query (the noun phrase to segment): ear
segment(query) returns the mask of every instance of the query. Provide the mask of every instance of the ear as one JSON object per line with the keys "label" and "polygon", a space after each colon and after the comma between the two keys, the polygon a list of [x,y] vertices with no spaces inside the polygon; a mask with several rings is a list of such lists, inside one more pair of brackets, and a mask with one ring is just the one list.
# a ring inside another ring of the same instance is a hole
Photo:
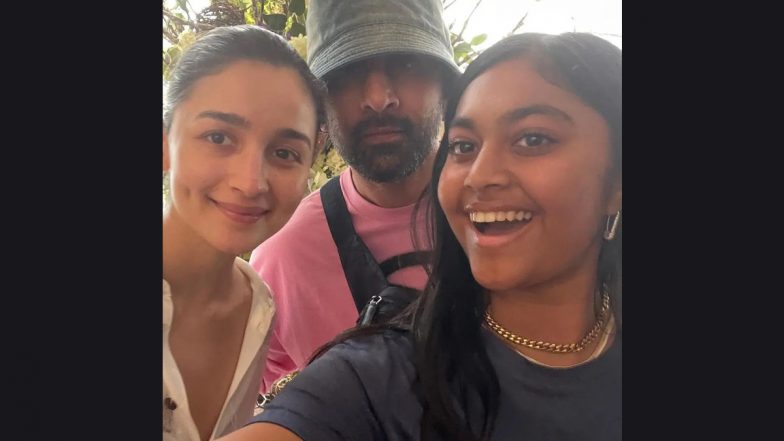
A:
{"label": "ear", "polygon": [[163,130],[162,142],[163,150],[163,171],[166,172],[170,169],[170,158],[169,145],[167,133],[165,127]]}
{"label": "ear", "polygon": [[324,148],[329,137],[326,125],[322,125],[318,131],[316,135],[316,154],[320,153]]}

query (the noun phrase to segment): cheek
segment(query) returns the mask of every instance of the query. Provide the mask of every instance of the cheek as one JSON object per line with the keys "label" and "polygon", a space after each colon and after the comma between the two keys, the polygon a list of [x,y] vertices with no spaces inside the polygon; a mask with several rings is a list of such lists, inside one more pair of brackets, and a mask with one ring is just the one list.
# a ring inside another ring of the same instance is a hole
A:
{"label": "cheek", "polygon": [[440,106],[440,92],[438,88],[410,88],[406,94],[401,99],[401,103],[409,109],[414,114],[421,118],[432,114],[432,112]]}
{"label": "cheek", "polygon": [[598,226],[602,216],[603,193],[598,179],[587,177],[579,178],[573,175],[572,179],[560,182],[547,188],[547,194],[540,199],[549,201],[544,207],[549,221],[549,225],[564,242],[576,244],[589,242],[597,235]]}
{"label": "cheek", "polygon": [[439,202],[445,214],[448,223],[459,242],[465,247],[465,234],[463,226],[467,218],[464,214],[461,200],[465,173],[457,167],[446,164],[443,169],[439,179],[438,189],[437,194]]}
{"label": "cheek", "polygon": [[179,149],[173,157],[170,171],[172,188],[180,188],[191,191],[208,189],[215,185],[220,181],[225,173],[225,166],[219,161],[204,157],[193,152],[188,152],[187,149]]}
{"label": "cheek", "polygon": [[276,207],[278,212],[275,217],[285,218],[283,222],[288,219],[306,194],[307,178],[310,170],[303,166],[301,169],[293,170],[281,171],[270,177],[270,185],[275,198]]}
{"label": "cheek", "polygon": [[438,187],[437,192],[438,200],[448,217],[450,216],[452,211],[459,209],[460,196],[463,186],[464,177],[460,170],[449,164],[445,164],[439,177]]}

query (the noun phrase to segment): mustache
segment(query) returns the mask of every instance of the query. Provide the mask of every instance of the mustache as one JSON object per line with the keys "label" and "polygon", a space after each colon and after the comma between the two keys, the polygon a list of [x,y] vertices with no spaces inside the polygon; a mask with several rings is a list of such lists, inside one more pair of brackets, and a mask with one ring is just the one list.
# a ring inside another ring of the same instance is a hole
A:
{"label": "mustache", "polygon": [[354,143],[358,143],[360,139],[364,136],[365,132],[370,129],[382,127],[393,127],[400,130],[410,138],[414,131],[414,124],[409,119],[385,115],[387,116],[373,116],[359,122],[351,131],[351,138]]}

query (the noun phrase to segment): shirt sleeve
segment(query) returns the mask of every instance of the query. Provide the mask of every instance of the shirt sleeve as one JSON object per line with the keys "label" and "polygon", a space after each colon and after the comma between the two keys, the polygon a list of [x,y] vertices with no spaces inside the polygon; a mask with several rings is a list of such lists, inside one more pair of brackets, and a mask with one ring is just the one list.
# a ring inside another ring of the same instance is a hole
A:
{"label": "shirt sleeve", "polygon": [[380,434],[379,424],[372,410],[365,387],[354,367],[346,356],[346,348],[342,345],[338,345],[316,360],[285,386],[281,393],[269,403],[263,412],[255,417],[250,423],[263,422],[273,423],[286,428],[297,435],[305,441],[364,441],[378,439]]}

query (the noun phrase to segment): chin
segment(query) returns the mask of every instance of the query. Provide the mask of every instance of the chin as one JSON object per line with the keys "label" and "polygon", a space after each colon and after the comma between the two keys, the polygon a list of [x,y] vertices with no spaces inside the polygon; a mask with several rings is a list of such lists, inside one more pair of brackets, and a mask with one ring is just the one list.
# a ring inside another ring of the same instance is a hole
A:
{"label": "chin", "polygon": [[252,238],[236,238],[233,240],[229,240],[214,244],[215,248],[226,254],[237,256],[253,251],[256,247],[266,239],[267,235],[262,236],[264,237]]}
{"label": "chin", "polygon": [[515,286],[516,284],[514,280],[504,274],[500,274],[496,272],[484,271],[481,270],[477,271],[472,271],[474,277],[479,284],[487,290],[496,291],[506,290]]}

